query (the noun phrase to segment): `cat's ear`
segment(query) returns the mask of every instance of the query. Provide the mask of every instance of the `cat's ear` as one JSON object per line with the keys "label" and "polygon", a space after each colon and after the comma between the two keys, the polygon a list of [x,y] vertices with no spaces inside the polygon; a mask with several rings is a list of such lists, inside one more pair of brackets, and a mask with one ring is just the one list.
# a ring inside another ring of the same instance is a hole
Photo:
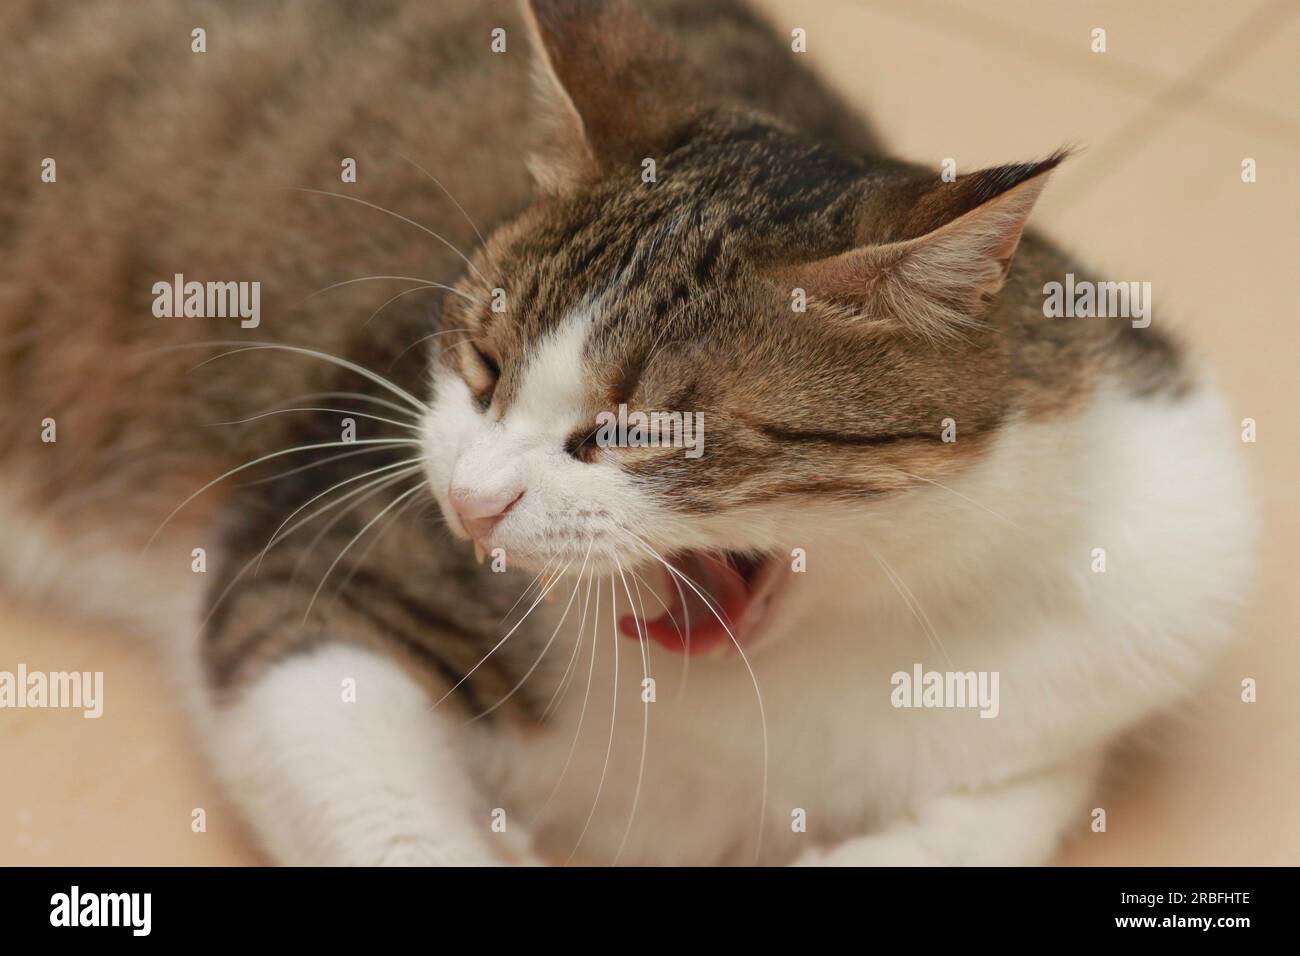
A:
{"label": "cat's ear", "polygon": [[653,149],[687,118],[692,104],[698,103],[698,81],[670,38],[657,29],[639,6],[629,0],[524,0],[523,5],[534,48],[534,84],[542,109],[542,144],[529,163],[544,190],[563,192],[603,171],[624,163],[637,174],[644,158],[655,158]]}
{"label": "cat's ear", "polygon": [[942,340],[976,324],[1002,286],[1030,213],[1051,172],[1066,155],[1060,152],[1044,161],[985,169],[947,182],[907,186],[895,197],[875,197],[874,209],[863,217],[866,232],[901,237],[889,242],[863,244],[839,255],[776,270],[774,274],[783,285],[803,289],[808,301],[828,306],[840,314],[898,324],[931,340]]}

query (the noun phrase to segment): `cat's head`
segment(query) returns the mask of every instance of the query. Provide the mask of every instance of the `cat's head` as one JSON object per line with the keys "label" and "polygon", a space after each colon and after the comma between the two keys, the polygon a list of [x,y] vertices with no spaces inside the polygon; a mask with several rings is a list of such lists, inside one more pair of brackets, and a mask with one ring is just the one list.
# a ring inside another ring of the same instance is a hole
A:
{"label": "cat's head", "polygon": [[[439,337],[425,434],[431,484],[451,528],[526,570],[643,570],[665,559],[675,567],[692,625],[694,651],[730,640],[702,602],[715,602],[742,641],[758,626],[795,549],[827,531],[851,531],[858,516],[886,508],[921,482],[960,471],[987,448],[1007,412],[1008,349],[993,310],[1027,216],[1055,161],[995,168],[945,181],[939,173],[841,155],[769,117],[710,99],[707,86],[631,3],[533,0],[529,6],[547,140],[532,162],[540,186],[537,204],[490,238],[448,303],[445,334]],[[651,635],[671,645],[682,620],[650,621]],[[637,412],[663,414],[639,435]]]}

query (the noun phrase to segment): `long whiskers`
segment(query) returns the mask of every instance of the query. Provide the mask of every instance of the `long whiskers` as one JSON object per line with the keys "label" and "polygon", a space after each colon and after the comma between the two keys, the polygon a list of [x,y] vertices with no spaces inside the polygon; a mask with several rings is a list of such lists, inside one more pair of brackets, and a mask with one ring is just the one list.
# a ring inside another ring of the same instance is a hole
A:
{"label": "long whiskers", "polygon": [[306,193],[327,196],[359,204],[386,214],[415,227],[440,242],[459,257],[471,270],[475,272],[484,283],[490,285],[487,279],[472,261],[456,246],[444,237],[416,221],[361,198],[333,192],[303,187],[288,187],[293,190]]}
{"label": "long whiskers", "polygon": [[952,662],[928,616],[911,590],[897,573],[885,560],[883,556],[873,550],[872,553],[891,584],[902,598],[909,611],[921,627],[926,636],[942,655],[951,668]]}
{"label": "long whiskers", "polygon": [[457,333],[466,333],[471,330],[461,327],[456,328],[441,330],[422,336],[401,350],[390,363],[387,371],[391,371],[401,359],[409,352],[421,344],[442,335]]}
{"label": "long whiskers", "polygon": [[[418,457],[386,465],[343,480],[335,484],[310,498],[287,516],[275,530],[261,551],[257,564],[258,572],[268,551],[278,539],[281,530],[299,513],[316,501],[346,485],[382,474],[397,468],[405,468],[398,476],[404,477],[419,470],[419,463],[423,460]],[[320,514],[349,499],[352,495],[365,491],[368,486],[362,488],[343,496],[316,512]]]}
{"label": "long whiskers", "polygon": [[359,392],[331,391],[326,391],[299,395],[270,407],[277,408],[286,406],[294,402],[313,401],[325,399],[345,399],[368,402],[388,409],[402,416],[412,423],[416,422],[417,418],[407,406],[398,404],[385,399]]}
{"label": "long whiskers", "polygon": [[[339,288],[362,282],[377,281],[403,281],[417,283],[416,288],[406,290],[389,300],[391,302],[402,295],[427,289],[432,289],[450,292],[474,304],[480,304],[482,300],[463,292],[455,287],[426,278],[396,275],[368,275],[335,282],[311,293],[290,306],[286,311],[291,312],[317,297]],[[383,308],[382,306],[371,317]]]}
{"label": "long whiskers", "polygon": [[[539,666],[557,637],[567,618],[581,584],[581,579],[586,570],[591,548],[590,545],[569,598],[564,608],[560,619],[539,655],[514,686],[503,697],[490,707],[470,719],[476,721],[494,712],[514,696]],[[567,573],[572,562],[568,562],[558,574],[562,576]]]}
{"label": "long whiskers", "polygon": [[549,573],[552,567],[558,564],[559,558],[550,558],[540,571],[536,573],[532,579],[512,605],[502,616],[502,624],[506,620],[518,605],[533,592],[534,587],[545,577],[548,582],[550,580]]}
{"label": "long whiskers", "polygon": [[382,445],[393,446],[422,444],[416,439],[359,439],[358,440],[321,443],[299,446],[270,453],[231,469],[208,482],[181,502],[163,521],[146,542],[145,551],[151,546],[166,525],[184,508],[203,493],[227,478],[269,460],[289,454],[313,450],[358,445]]}
{"label": "long whiskers", "polygon": [[496,265],[487,247],[487,242],[480,230],[461,204],[442,183],[420,164],[398,152],[394,152],[398,157],[422,173],[435,184],[456,208],[474,232],[484,253],[496,269]]}
{"label": "long whiskers", "polygon": [[[378,531],[356,559],[332,595],[329,607],[331,608],[348,585],[357,572],[364,563],[371,552],[378,544],[389,527],[398,522],[403,514],[420,501],[420,498],[410,498],[398,507],[387,524]],[[326,614],[330,612],[327,607]]]}
{"label": "long whiskers", "polygon": [[587,619],[592,589],[592,573],[585,575],[585,590],[581,617],[577,631],[577,637],[567,665],[546,707],[539,718],[539,723],[545,723],[552,711],[564,697],[575,673],[575,665],[585,640],[585,627]]}
{"label": "long whiskers", "polygon": [[647,639],[641,624],[644,614],[644,607],[641,608],[641,617],[636,617],[636,608],[621,563],[616,560],[619,576],[633,613],[638,635],[638,644],[641,654],[643,669],[643,729],[637,779],[633,799],[626,826],[619,845],[611,864],[616,865],[625,847],[633,826],[644,776],[648,740],[649,706],[650,702],[644,691],[644,682],[649,676],[649,667],[646,647]]}
{"label": "long whiskers", "polygon": [[755,673],[741,645],[724,619],[714,608],[713,603],[695,584],[689,577],[681,573],[638,536],[624,528],[623,530],[641,545],[642,549],[666,568],[671,576],[679,579],[688,587],[713,611],[735,647],[748,672],[754,689],[759,711],[762,734],[762,790],[757,838],[754,857],[756,863],[761,857],[764,829],[766,821],[769,756],[769,744],[765,706]]}
{"label": "long whiskers", "polygon": [[384,448],[373,446],[329,456],[307,464],[274,474],[265,478],[244,482],[237,483],[235,487],[253,487],[268,483],[306,471],[323,466],[332,462],[385,450]]}
{"label": "long whiskers", "polygon": [[1005,522],[1023,532],[1025,528],[1010,518],[996,511],[939,481],[911,473],[892,465],[886,465],[895,471],[911,479],[928,483],[937,487]]}
{"label": "long whiskers", "polygon": [[480,668],[496,651],[502,647],[524,622],[535,608],[541,603],[560,580],[561,575],[555,575],[522,616],[510,629],[502,639],[494,645],[482,659],[472,667],[450,688],[427,709],[431,711],[441,704]]}
{"label": "long whiskers", "polygon": [[[200,634],[228,595],[249,570],[264,557],[264,550],[251,557],[231,579],[212,603],[199,627]],[[303,518],[282,534],[276,544],[285,539],[320,516],[328,507],[319,510]],[[404,475],[398,475],[385,478],[378,478],[357,491],[358,493],[369,490],[376,493],[389,485],[398,481]]]}
{"label": "long whiskers", "polygon": [[305,626],[315,602],[330,575],[338,563],[356,542],[381,518],[407,498],[423,489],[426,485],[422,479],[411,488],[399,495],[376,515],[367,522],[361,529],[343,548],[329,565],[312,595],[302,619],[301,624]]}
{"label": "long whiskers", "polygon": [[304,347],[274,343],[249,343],[236,340],[214,340],[167,347],[176,348],[218,346],[231,346],[232,350],[209,358],[192,367],[189,371],[194,371],[214,361],[244,352],[262,350],[280,350],[310,356],[359,374],[408,402],[416,411],[423,413],[428,410],[428,405],[383,376],[353,362],[319,350]]}
{"label": "long whiskers", "polygon": [[564,865],[568,865],[576,855],[594,816],[602,794],[612,752],[616,726],[617,712],[619,666],[619,637],[617,625],[617,600],[613,577],[610,581],[611,593],[611,619],[613,623],[613,647],[614,655],[613,688],[609,735],[603,764],[594,799],[582,829]]}
{"label": "long whiskers", "polygon": [[[588,673],[582,706],[580,710],[573,738],[565,761],[548,797],[529,825],[533,827],[543,815],[557,794],[570,766],[580,737],[589,703],[594,674],[598,645],[600,601],[600,589],[598,585],[594,588],[595,600],[593,616],[592,642]],[[616,614],[616,609],[611,609],[611,613]]]}
{"label": "long whiskers", "polygon": [[345,494],[321,507],[312,513],[309,520],[318,517],[350,500],[355,499],[322,526],[307,545],[300,549],[300,553],[292,571],[291,582],[295,583],[320,542],[339,524],[347,517],[370,500],[414,473],[415,469],[397,472],[390,476],[378,479],[366,485]]}
{"label": "long whiskers", "polygon": [[[408,295],[426,291],[429,287],[448,289],[448,287],[436,283],[429,285],[424,285],[402,291],[386,300],[368,316],[362,324],[362,328],[367,328],[374,319],[387,309],[389,305]],[[449,290],[463,297],[468,298],[454,289]],[[470,301],[478,303],[477,300],[470,298]]]}
{"label": "long whiskers", "polygon": [[417,425],[354,410],[311,406],[298,406],[296,407],[276,409],[240,419],[208,423],[212,426],[220,426],[242,424],[260,420],[269,417],[295,412],[326,412],[357,417],[382,422],[413,431],[420,431]]}

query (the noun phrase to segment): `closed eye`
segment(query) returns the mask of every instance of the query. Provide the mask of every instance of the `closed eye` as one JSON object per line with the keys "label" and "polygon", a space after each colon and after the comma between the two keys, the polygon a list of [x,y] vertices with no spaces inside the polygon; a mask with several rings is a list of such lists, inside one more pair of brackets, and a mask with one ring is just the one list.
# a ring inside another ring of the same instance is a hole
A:
{"label": "closed eye", "polygon": [[486,410],[490,405],[493,393],[500,376],[500,368],[498,362],[476,344],[470,343],[462,352],[462,372],[480,409]]}
{"label": "closed eye", "polygon": [[570,435],[565,446],[565,452],[575,459],[589,464],[595,460],[600,450],[597,440],[598,429],[593,429],[577,431]]}

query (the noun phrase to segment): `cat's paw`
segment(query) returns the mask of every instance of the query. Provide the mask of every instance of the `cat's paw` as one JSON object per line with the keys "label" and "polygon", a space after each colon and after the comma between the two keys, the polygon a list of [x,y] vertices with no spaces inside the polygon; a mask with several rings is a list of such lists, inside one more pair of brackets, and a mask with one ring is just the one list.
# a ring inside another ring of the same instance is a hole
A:
{"label": "cat's paw", "polygon": [[900,828],[869,836],[855,838],[827,847],[816,847],[804,852],[792,865],[800,866],[857,867],[880,866],[909,867],[942,866],[947,862],[923,845],[908,828]]}
{"label": "cat's paw", "polygon": [[515,844],[495,846],[489,841],[433,842],[414,839],[398,839],[389,844],[373,864],[388,867],[471,867],[538,866],[542,864],[527,847],[521,847]]}

